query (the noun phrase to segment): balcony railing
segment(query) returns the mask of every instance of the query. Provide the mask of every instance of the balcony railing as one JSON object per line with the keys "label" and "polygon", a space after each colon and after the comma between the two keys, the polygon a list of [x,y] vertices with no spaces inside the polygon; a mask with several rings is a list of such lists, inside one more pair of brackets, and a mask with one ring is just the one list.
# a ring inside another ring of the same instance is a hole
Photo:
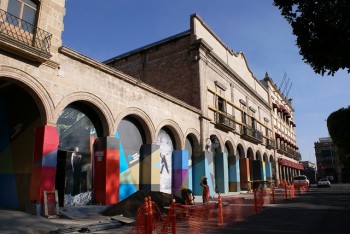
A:
{"label": "balcony railing", "polygon": [[217,126],[223,128],[227,130],[235,130],[236,126],[235,119],[235,117],[227,113],[217,112],[215,114],[215,122]]}
{"label": "balcony railing", "polygon": [[271,139],[266,139],[265,145],[266,143],[266,148],[270,149],[274,149],[276,145],[275,142],[275,140]]}
{"label": "balcony railing", "polygon": [[262,133],[259,131],[249,126],[242,126],[241,130],[241,134],[242,138],[243,138],[250,141],[254,143],[262,143],[263,141]]}
{"label": "balcony railing", "polygon": [[[21,19],[7,12],[0,9],[0,40],[9,44],[16,44],[17,47],[27,49],[33,53],[39,54],[38,56],[46,55],[50,55],[50,50],[52,34],[49,33]],[[33,49],[39,52],[32,51]]]}

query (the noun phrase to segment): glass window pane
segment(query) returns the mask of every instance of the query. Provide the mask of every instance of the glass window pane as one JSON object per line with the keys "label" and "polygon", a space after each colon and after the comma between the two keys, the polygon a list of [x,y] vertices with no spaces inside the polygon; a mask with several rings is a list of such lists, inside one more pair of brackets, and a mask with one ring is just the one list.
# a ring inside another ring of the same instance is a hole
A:
{"label": "glass window pane", "polygon": [[23,20],[29,23],[34,25],[35,19],[35,13],[36,13],[33,9],[26,6],[25,5],[23,9],[23,13],[22,20]]}
{"label": "glass window pane", "polygon": [[20,3],[16,0],[10,0],[8,4],[8,11],[7,9],[8,13],[9,13],[17,17],[19,17],[20,13]]}
{"label": "glass window pane", "polygon": [[30,0],[22,0],[22,1],[30,6],[35,9],[37,9],[37,4]]}
{"label": "glass window pane", "polygon": [[34,31],[34,27],[33,27],[35,19],[35,11],[32,9],[26,6],[24,6],[23,11],[23,15],[22,19],[21,28],[25,30],[25,31],[32,32]]}

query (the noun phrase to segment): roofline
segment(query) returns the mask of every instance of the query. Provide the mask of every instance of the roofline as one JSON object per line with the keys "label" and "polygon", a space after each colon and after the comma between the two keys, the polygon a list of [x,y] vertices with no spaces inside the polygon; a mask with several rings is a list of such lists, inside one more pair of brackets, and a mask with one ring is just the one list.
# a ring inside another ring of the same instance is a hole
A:
{"label": "roofline", "polygon": [[114,57],[104,61],[102,63],[106,64],[120,59],[124,57],[127,57],[133,54],[139,53],[145,50],[147,50],[151,48],[165,43],[171,41],[185,36],[190,35],[190,30],[186,30],[186,31],[179,33],[161,40],[147,45],[125,53]]}

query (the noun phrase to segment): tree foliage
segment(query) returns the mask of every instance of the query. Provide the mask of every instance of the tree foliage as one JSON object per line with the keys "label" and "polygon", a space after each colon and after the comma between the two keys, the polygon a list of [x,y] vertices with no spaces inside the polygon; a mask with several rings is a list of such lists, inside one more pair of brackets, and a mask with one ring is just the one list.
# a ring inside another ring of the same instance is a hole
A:
{"label": "tree foliage", "polygon": [[347,108],[343,108],[330,114],[328,118],[327,119],[327,127],[332,140],[337,147],[338,148],[338,152],[337,152],[343,164],[347,166],[350,166],[350,123],[350,106]]}
{"label": "tree foliage", "polygon": [[333,75],[341,68],[350,72],[350,0],[274,0],[274,5],[278,7],[284,17],[292,27],[293,33],[297,38],[296,43],[299,48],[299,52],[302,56],[304,61],[310,65],[316,73],[324,75],[326,73]]}

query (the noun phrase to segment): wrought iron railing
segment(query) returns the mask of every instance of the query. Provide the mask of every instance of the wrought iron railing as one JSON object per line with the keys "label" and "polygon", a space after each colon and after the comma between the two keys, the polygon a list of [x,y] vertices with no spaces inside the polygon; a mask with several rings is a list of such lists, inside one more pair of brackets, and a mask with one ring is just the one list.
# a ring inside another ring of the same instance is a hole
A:
{"label": "wrought iron railing", "polygon": [[266,139],[266,147],[269,149],[274,149],[276,145],[275,142],[275,140],[271,139]]}
{"label": "wrought iron railing", "polygon": [[41,51],[46,53],[50,53],[50,50],[52,34],[49,33],[21,19],[7,12],[0,9],[0,34],[13,39],[22,43],[40,50]]}
{"label": "wrought iron railing", "polygon": [[227,113],[216,112],[215,114],[215,118],[216,124],[224,125],[224,126],[233,130],[236,128],[235,118],[234,116]]}
{"label": "wrought iron railing", "polygon": [[263,142],[263,134],[259,131],[249,126],[243,126],[241,134],[253,139],[261,143]]}

